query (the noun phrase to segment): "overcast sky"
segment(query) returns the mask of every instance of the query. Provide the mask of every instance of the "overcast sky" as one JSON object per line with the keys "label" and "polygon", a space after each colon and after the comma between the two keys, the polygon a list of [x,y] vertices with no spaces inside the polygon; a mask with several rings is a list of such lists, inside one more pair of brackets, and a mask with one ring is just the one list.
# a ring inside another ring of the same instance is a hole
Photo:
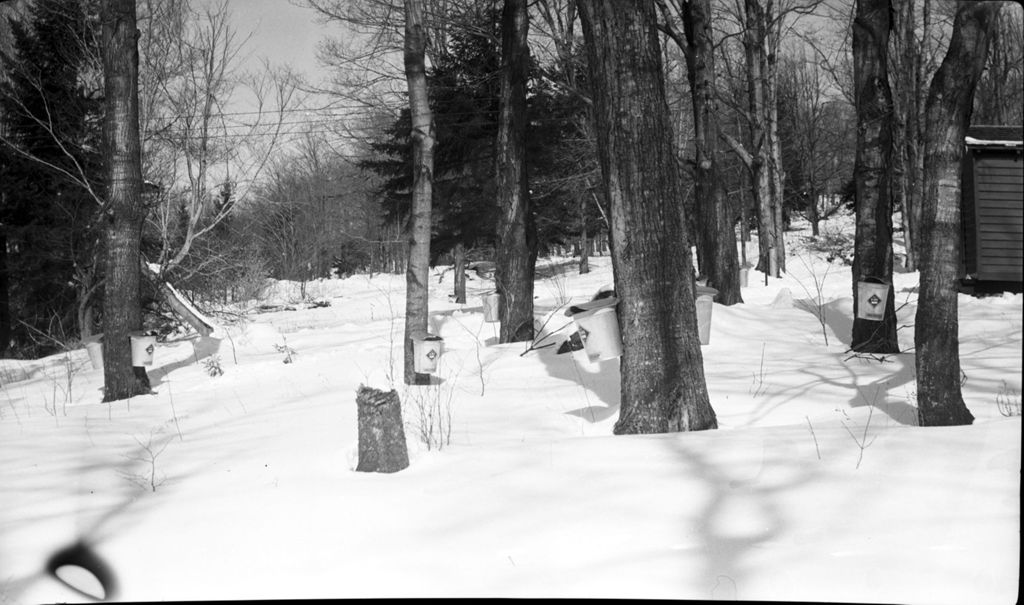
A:
{"label": "overcast sky", "polygon": [[[316,23],[316,12],[302,5],[300,0],[228,0],[228,7],[231,12],[239,39],[243,39],[251,33],[252,37],[245,46],[245,53],[249,56],[246,68],[258,66],[261,58],[265,58],[275,65],[289,64],[296,70],[305,74],[312,80],[318,80],[323,72],[315,62],[316,44],[329,33],[331,27]],[[220,0],[201,0],[212,3]]]}

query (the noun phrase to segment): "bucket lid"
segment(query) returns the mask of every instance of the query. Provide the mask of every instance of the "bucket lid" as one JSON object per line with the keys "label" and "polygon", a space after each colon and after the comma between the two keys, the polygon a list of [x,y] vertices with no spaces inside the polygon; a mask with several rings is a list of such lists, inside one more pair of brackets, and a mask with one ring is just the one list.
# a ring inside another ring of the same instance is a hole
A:
{"label": "bucket lid", "polygon": [[565,312],[566,317],[586,312],[607,307],[614,307],[618,301],[618,297],[610,296],[570,306]]}
{"label": "bucket lid", "polygon": [[716,289],[708,286],[696,285],[696,296],[701,296],[706,295],[714,297],[720,292]]}

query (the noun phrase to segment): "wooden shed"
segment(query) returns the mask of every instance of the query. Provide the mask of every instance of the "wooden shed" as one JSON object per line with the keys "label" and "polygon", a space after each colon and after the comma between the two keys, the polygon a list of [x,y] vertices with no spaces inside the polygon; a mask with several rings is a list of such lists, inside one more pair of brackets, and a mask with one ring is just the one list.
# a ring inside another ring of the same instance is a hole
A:
{"label": "wooden shed", "polygon": [[971,126],[966,134],[962,174],[963,260],[964,283],[981,287],[986,285],[1019,291],[1024,278],[1024,163],[1021,158],[1024,147],[1024,126]]}

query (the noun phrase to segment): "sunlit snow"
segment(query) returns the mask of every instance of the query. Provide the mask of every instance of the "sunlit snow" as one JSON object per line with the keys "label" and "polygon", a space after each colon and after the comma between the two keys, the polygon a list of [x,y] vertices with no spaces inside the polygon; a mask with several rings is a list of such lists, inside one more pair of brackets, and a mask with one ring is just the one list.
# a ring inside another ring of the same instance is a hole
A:
{"label": "sunlit snow", "polygon": [[[850,267],[826,261],[800,244],[807,231],[793,231],[785,278],[768,280],[752,270],[742,305],[713,307],[710,343],[702,348],[709,392],[721,429],[687,434],[612,436],[619,400],[618,359],[591,363],[584,352],[555,353],[572,328],[564,305],[585,301],[612,279],[608,256],[590,258],[592,273],[580,276],[573,258],[540,259],[535,301],[542,346],[496,344],[497,324],[484,322],[480,296],[495,284],[470,272],[468,303],[451,303],[452,271],[430,281],[430,327],[445,340],[433,387],[405,387],[400,378],[405,276],[365,275],[304,284],[275,283],[262,302],[295,308],[247,315],[238,323],[214,316],[220,339],[183,335],[158,343],[149,374],[156,394],[101,404],[102,370],[93,369],[84,347],[36,361],[0,360],[0,603],[84,600],[43,571],[52,553],[82,540],[116,575],[118,600],[266,599],[380,597],[586,597],[984,604],[1017,601],[1020,535],[1022,295],[959,296],[964,399],[977,420],[971,427],[916,428],[913,334],[918,273],[897,273],[894,286],[903,354],[874,358],[849,353],[852,306]],[[356,393],[360,384],[399,390],[411,465],[395,474],[357,473]]]}

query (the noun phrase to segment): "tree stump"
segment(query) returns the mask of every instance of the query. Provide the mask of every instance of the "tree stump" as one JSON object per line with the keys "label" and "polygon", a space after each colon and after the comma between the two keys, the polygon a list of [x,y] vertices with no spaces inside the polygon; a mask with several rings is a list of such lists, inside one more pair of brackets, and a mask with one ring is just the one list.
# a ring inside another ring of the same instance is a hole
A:
{"label": "tree stump", "polygon": [[384,391],[360,385],[357,392],[358,428],[358,460],[356,471],[392,473],[406,468],[409,464],[408,454],[401,413],[401,403],[396,390]]}

